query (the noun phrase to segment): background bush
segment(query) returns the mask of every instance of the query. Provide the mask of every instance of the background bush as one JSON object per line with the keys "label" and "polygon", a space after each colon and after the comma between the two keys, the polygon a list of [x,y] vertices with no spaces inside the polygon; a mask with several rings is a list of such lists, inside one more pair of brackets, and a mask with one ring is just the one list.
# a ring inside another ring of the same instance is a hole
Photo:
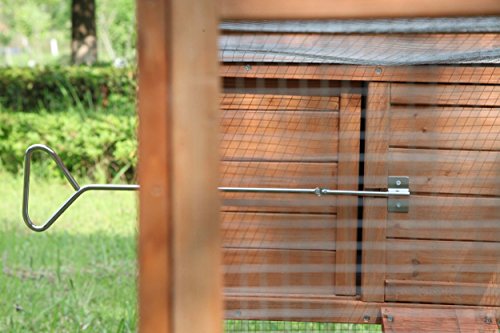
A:
{"label": "background bush", "polygon": [[77,66],[71,67],[59,67],[18,68],[3,68],[0,72],[0,108],[15,111],[31,111],[44,110],[53,112],[75,108],[82,110],[89,110],[103,108],[115,108],[123,105],[135,103],[136,91],[136,77],[134,68],[117,68],[109,66],[93,67]]}
{"label": "background bush", "polygon": [[[6,171],[17,174],[22,172],[23,156],[27,146],[37,143],[46,144],[55,150],[75,177],[88,179],[101,182],[124,181],[133,182],[137,160],[136,127],[137,120],[131,109],[125,114],[96,112],[84,114],[73,111],[61,113],[24,113],[0,112],[0,166]],[[52,161],[45,156],[34,154],[33,172],[44,177],[62,177]]]}

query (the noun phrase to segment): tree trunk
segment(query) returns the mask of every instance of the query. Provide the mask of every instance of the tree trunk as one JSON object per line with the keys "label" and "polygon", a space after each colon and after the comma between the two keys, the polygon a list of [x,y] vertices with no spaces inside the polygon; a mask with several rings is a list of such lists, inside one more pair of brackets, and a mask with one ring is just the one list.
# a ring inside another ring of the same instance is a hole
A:
{"label": "tree trunk", "polygon": [[72,63],[76,65],[85,64],[89,65],[94,64],[97,60],[97,39],[96,30],[95,7],[95,0],[72,0],[72,7],[71,11],[72,27],[71,55]]}

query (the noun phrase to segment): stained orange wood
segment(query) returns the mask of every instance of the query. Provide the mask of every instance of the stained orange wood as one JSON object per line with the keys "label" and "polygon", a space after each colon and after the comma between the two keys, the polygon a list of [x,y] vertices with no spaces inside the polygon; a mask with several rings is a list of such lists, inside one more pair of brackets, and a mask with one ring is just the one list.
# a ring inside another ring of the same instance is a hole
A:
{"label": "stained orange wood", "polygon": [[286,95],[256,94],[245,93],[226,93],[222,95],[220,108],[224,110],[236,110],[242,112],[245,110],[261,111],[338,111],[339,107],[339,97],[323,96],[308,96]]}
{"label": "stained orange wood", "polygon": [[364,198],[363,203],[362,259],[361,280],[361,300],[368,302],[371,301],[384,302],[384,284],[386,273],[386,233],[387,211],[387,199],[383,198]]}
{"label": "stained orange wood", "polygon": [[500,67],[442,66],[369,66],[347,65],[334,65],[294,64],[254,64],[248,65],[236,63],[226,63],[221,66],[220,74],[224,77],[232,77],[237,79],[246,78],[291,79],[364,81],[377,82],[413,82],[460,83],[491,84],[498,84],[498,78],[500,74]]}
{"label": "stained orange wood", "polygon": [[247,19],[255,20],[264,19],[335,19],[389,17],[416,17],[420,16],[427,17],[458,16],[485,15],[500,15],[500,6],[496,0],[479,0],[473,3],[463,0],[443,0],[438,2],[430,0],[423,0],[416,2],[411,2],[399,0],[338,0],[333,2],[326,0],[309,0],[306,6],[303,0],[274,0],[270,1],[258,0],[219,0],[221,19],[236,19],[240,20]]}
{"label": "stained orange wood", "polygon": [[436,105],[488,106],[495,107],[500,106],[500,85],[443,85],[421,84],[401,84],[395,83],[391,85],[391,103],[396,104],[413,104]]}
{"label": "stained orange wood", "polygon": [[392,280],[439,281],[490,284],[498,284],[500,277],[500,242],[435,241],[427,240],[408,240],[388,239],[386,243],[386,257],[386,278]]}
{"label": "stained orange wood", "polygon": [[216,2],[212,0],[175,0],[170,8],[171,28],[170,40],[172,56],[169,62],[171,69],[171,80],[168,91],[171,96],[171,132],[170,143],[172,147],[170,163],[171,167],[172,191],[169,199],[172,203],[171,222],[173,236],[169,242],[173,248],[172,265],[173,282],[170,287],[170,294],[172,298],[173,316],[172,332],[179,333],[195,332],[218,333],[222,331],[222,276],[221,271],[222,257],[220,247],[220,205],[217,187],[219,179],[219,107],[219,92],[217,34],[218,24],[216,7]]}
{"label": "stained orange wood", "polygon": [[172,253],[169,241],[171,234],[170,226],[171,204],[169,199],[172,171],[169,164],[170,158],[169,132],[171,128],[170,110],[170,97],[168,87],[171,73],[167,64],[170,54],[168,16],[170,1],[154,0],[147,3],[143,1],[137,2],[138,30],[138,83],[141,88],[138,92],[139,138],[139,181],[141,188],[139,195],[139,230],[138,249],[139,271],[138,297],[139,307],[139,331],[145,333],[155,332],[162,333],[171,332],[172,318],[172,306],[170,296],[173,271],[170,260]]}
{"label": "stained orange wood", "polygon": [[436,148],[471,150],[500,150],[500,141],[497,136],[500,131],[500,108],[441,107],[416,108],[408,107],[391,107],[390,136],[390,145],[399,147]]}
{"label": "stained orange wood", "polygon": [[[366,119],[366,132],[364,176],[364,185],[365,189],[386,189],[387,185],[388,167],[387,163],[388,153],[388,135],[390,119],[390,84],[386,83],[369,83],[368,88]],[[405,174],[396,174],[400,176]]]}
{"label": "stained orange wood", "polygon": [[425,332],[460,333],[497,333],[498,329],[496,323],[495,314],[493,310],[473,309],[441,309],[437,311],[433,309],[422,309],[413,307],[403,308],[392,308],[382,307],[383,323],[383,331],[389,333]]}
{"label": "stained orange wood", "polygon": [[386,282],[386,301],[399,302],[418,302],[425,303],[448,304],[470,305],[479,306],[500,306],[500,285],[495,283],[485,284],[465,283],[422,281],[390,280]]}
{"label": "stained orange wood", "polygon": [[331,162],[337,160],[338,138],[338,114],[334,112],[283,112],[279,111],[271,112],[247,111],[243,112],[237,111],[224,111],[221,121],[221,131],[222,135],[221,152],[223,160],[256,160],[279,161],[318,161]]}
{"label": "stained orange wood", "polygon": [[389,213],[387,225],[387,237],[395,238],[449,240],[482,241],[497,242],[500,238],[500,198],[468,197],[447,197],[411,195],[409,200],[410,206],[409,212],[405,214],[395,213]]}
{"label": "stained orange wood", "polygon": [[[337,198],[337,243],[338,245],[336,253],[336,295],[356,295],[356,287],[357,230],[358,212],[358,197],[354,196]],[[341,96],[339,135],[338,189],[346,190],[358,190],[359,167],[361,112],[361,95],[343,94]]]}
{"label": "stained orange wood", "polygon": [[[500,152],[490,151],[464,151],[442,150],[412,149],[390,148],[387,161],[388,175],[404,175],[410,177],[410,188],[413,192],[461,194],[476,195],[500,195]],[[378,181],[383,182],[384,177],[380,177]]]}
{"label": "stained orange wood", "polygon": [[[249,320],[247,319],[302,321],[362,323],[381,323],[381,307],[398,308],[405,307],[409,304],[389,302],[381,303],[359,301],[352,297],[300,295],[263,295],[225,294],[225,319],[232,319]],[[484,311],[489,311],[498,318],[500,314],[500,308],[443,305],[414,303],[410,307],[420,310],[429,309],[437,313],[447,309],[480,309]],[[492,317],[492,323],[496,323]]]}
{"label": "stained orange wood", "polygon": [[274,250],[256,249],[224,249],[224,270],[225,292],[234,292],[256,294],[272,293],[277,294],[307,294],[334,295],[335,251]]}
{"label": "stained orange wood", "polygon": [[280,214],[258,213],[224,212],[222,215],[222,238],[224,247],[266,249],[289,249],[312,250],[335,250],[336,220],[336,215],[302,214]]}
{"label": "stained orange wood", "polygon": [[[222,177],[220,186],[237,187],[277,187],[310,188],[322,187],[336,189],[337,185],[337,163],[291,163],[269,162],[221,162],[221,169]],[[326,196],[318,197],[312,194],[284,194],[246,193],[222,193],[223,209],[227,211],[248,211],[273,212],[336,213],[336,196]]]}

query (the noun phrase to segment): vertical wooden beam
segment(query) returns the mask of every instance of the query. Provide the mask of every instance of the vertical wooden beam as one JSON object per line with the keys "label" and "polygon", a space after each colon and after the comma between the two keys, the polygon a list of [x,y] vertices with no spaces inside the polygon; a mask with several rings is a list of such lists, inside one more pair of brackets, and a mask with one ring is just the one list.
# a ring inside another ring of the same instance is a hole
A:
{"label": "vertical wooden beam", "polygon": [[[361,300],[365,301],[384,302],[385,284],[386,255],[385,251],[387,214],[387,198],[364,198],[362,248]],[[387,162],[389,142],[388,134],[390,121],[390,83],[370,83],[368,87],[366,118],[365,172],[364,189],[387,189],[388,168]]]}
{"label": "vertical wooden beam", "polygon": [[170,332],[171,320],[170,305],[171,281],[170,261],[171,253],[170,244],[171,200],[170,185],[172,176],[169,164],[170,158],[169,132],[171,127],[169,109],[170,100],[168,87],[170,71],[169,62],[168,0],[137,0],[138,31],[138,59],[139,73],[138,77],[139,89],[138,93],[139,107],[139,180],[141,188],[139,196],[139,242],[138,246],[139,266],[139,331],[143,333],[155,332],[160,333]]}
{"label": "vertical wooden beam", "polygon": [[183,333],[200,332],[217,333],[222,331],[222,283],[219,234],[218,163],[218,101],[217,18],[213,0],[138,0],[139,45],[139,175],[141,187],[140,200],[139,265],[140,269],[139,288],[140,333],[154,332]]}
{"label": "vertical wooden beam", "polygon": [[173,269],[174,284],[173,295],[173,333],[191,333],[195,332],[218,333],[222,332],[222,271],[221,244],[219,240],[219,194],[217,188],[219,184],[219,101],[218,46],[217,42],[218,22],[215,0],[171,0],[172,32],[171,39],[172,43],[171,64],[172,78],[171,87],[172,109],[172,188],[173,217],[172,222],[174,230],[173,245],[174,252]]}
{"label": "vertical wooden beam", "polygon": [[[339,196],[337,202],[336,264],[335,291],[337,295],[356,295],[356,270],[357,230],[358,210],[357,206],[358,200],[357,196],[347,197]],[[339,136],[338,186],[338,188],[344,190],[358,190],[359,165],[360,143],[361,103],[361,95],[342,93],[340,99]]]}

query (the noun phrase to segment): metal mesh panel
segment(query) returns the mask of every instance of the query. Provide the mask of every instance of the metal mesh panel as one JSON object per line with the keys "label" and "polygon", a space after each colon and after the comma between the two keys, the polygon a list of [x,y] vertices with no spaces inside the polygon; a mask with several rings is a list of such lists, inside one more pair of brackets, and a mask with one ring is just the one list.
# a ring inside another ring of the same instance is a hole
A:
{"label": "metal mesh panel", "polygon": [[[454,30],[449,20],[424,20],[326,22],[223,22],[220,43],[224,89],[221,100],[221,186],[252,189],[222,194],[222,227],[226,310],[225,332],[377,332],[384,317],[391,317],[382,308],[396,309],[405,307],[442,309],[452,306],[472,308],[491,307],[498,313],[500,288],[498,284],[500,243],[500,189],[500,71],[493,65],[500,61],[498,31],[484,27],[472,35],[462,24]],[[264,189],[311,189],[313,193],[270,193]],[[337,191],[366,191],[361,195],[328,195]],[[404,190],[408,180],[410,196],[391,196]],[[386,197],[372,193],[385,191],[389,193]],[[429,23],[424,28],[416,29],[423,22]]]}

